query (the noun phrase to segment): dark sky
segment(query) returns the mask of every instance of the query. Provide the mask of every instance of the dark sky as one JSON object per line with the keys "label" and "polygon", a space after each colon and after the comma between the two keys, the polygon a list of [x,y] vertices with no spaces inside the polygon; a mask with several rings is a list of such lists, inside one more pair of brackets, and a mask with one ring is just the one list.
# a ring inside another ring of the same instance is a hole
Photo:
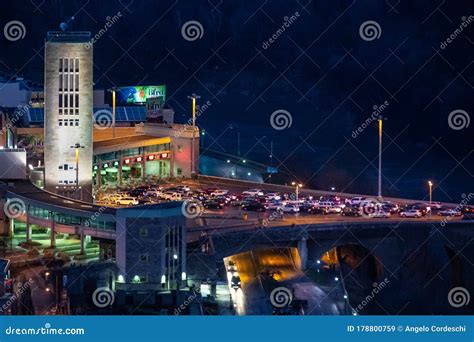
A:
{"label": "dark sky", "polygon": [[[426,198],[428,178],[435,183],[434,199],[460,202],[462,193],[474,192],[473,123],[461,129],[448,122],[449,115],[470,120],[473,115],[474,55],[474,7],[472,1],[319,1],[297,0],[245,1],[195,0],[166,1],[124,0],[118,1],[0,0],[0,24],[2,28],[10,21],[19,20],[27,31],[23,39],[11,41],[0,35],[0,70],[42,83],[44,38],[47,31],[57,30],[61,22],[74,15],[71,28],[97,34],[107,23],[107,18],[121,13],[121,17],[94,43],[95,81],[97,88],[128,85],[166,84],[169,102],[176,111],[176,121],[185,122],[189,119],[190,104],[186,96],[196,92],[202,96],[201,103],[210,101],[211,105],[198,119],[198,124],[207,131],[205,147],[233,154],[237,154],[237,131],[241,136],[241,154],[268,164],[270,141],[274,147],[274,165],[309,186],[325,189],[335,186],[337,190],[376,194],[377,130],[373,123],[354,138],[353,133],[371,114],[373,107],[388,102],[382,113],[388,118],[384,123],[384,194]],[[270,123],[272,112],[286,110],[292,118],[292,126],[278,131]],[[190,21],[197,21],[202,29],[197,39],[183,37],[182,27]],[[365,24],[375,28],[375,36],[365,35],[359,29]],[[453,34],[454,40],[441,46]],[[275,42],[268,43],[275,34]]]}

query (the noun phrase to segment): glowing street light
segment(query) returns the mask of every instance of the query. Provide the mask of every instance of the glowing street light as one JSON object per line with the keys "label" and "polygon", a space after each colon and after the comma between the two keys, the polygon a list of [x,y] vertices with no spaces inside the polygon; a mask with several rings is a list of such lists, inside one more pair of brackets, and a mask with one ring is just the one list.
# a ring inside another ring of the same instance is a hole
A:
{"label": "glowing street light", "polygon": [[[85,146],[83,146],[79,143],[77,143],[74,145],[69,147],[75,149],[76,168],[76,189],[80,188],[79,187],[79,149],[81,148],[85,148]],[[82,201],[82,190],[80,194],[80,198]]]}
{"label": "glowing street light", "polygon": [[430,218],[432,214],[432,189],[433,185],[432,181],[428,181],[429,189],[429,195],[430,211]]}
{"label": "glowing street light", "polygon": [[200,99],[200,95],[193,94],[187,97],[192,100],[192,135],[191,164],[191,177],[194,178],[196,173],[195,166],[195,133],[196,125],[195,127],[196,117],[196,99]]}
{"label": "glowing street light", "polygon": [[304,186],[300,183],[294,182],[292,182],[292,185],[295,186],[296,190],[295,189],[296,197],[296,202],[298,203],[299,192],[299,188],[301,188]]}

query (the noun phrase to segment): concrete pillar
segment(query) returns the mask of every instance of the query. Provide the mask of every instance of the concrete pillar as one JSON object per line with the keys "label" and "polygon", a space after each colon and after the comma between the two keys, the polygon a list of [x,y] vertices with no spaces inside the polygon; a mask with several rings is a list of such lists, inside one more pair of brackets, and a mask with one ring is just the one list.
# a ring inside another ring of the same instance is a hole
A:
{"label": "concrete pillar", "polygon": [[85,241],[84,228],[82,225],[80,228],[80,255],[83,255],[85,251]]}
{"label": "concrete pillar", "polygon": [[31,240],[32,230],[30,222],[29,206],[27,207],[26,216],[26,242],[32,241]]}
{"label": "concrete pillar", "polygon": [[301,268],[303,271],[306,270],[308,257],[307,239],[308,238],[304,237],[302,239],[298,241],[298,250],[301,261]]}
{"label": "concrete pillar", "polygon": [[50,213],[51,217],[51,236],[50,245],[53,249],[56,245],[56,241],[55,238],[56,233],[55,232],[55,218],[53,213]]}

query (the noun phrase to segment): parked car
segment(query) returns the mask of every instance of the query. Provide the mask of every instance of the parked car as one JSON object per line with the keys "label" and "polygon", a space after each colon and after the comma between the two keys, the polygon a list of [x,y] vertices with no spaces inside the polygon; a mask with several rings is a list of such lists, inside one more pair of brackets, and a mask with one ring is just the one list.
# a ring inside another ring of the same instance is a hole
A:
{"label": "parked car", "polygon": [[445,209],[438,212],[439,217],[440,216],[461,216],[462,214],[463,213],[459,210],[453,209]]}
{"label": "parked car", "polygon": [[204,208],[211,209],[221,209],[225,206],[224,205],[222,202],[215,199],[207,199],[202,202]]}
{"label": "parked car", "polygon": [[177,185],[176,188],[181,191],[186,193],[189,192],[190,192],[190,187],[186,185]]}
{"label": "parked car", "polygon": [[343,209],[344,208],[342,208],[338,206],[327,207],[327,212],[331,214],[334,213],[341,213]]}
{"label": "parked car", "polygon": [[169,201],[179,201],[183,199],[183,197],[181,193],[170,191],[168,191],[159,196],[161,199]]}
{"label": "parked car", "polygon": [[153,202],[150,198],[146,197],[142,197],[138,198],[138,203],[141,205],[153,204]]}
{"label": "parked car", "polygon": [[138,200],[134,197],[120,197],[116,202],[116,204],[123,205],[137,205],[139,204]]}
{"label": "parked car", "polygon": [[281,201],[271,201],[267,203],[266,206],[268,210],[276,210],[284,205]]}
{"label": "parked car", "polygon": [[362,201],[366,199],[365,197],[360,196],[356,196],[349,199],[346,199],[346,204],[355,205],[359,205]]}
{"label": "parked car", "polygon": [[268,200],[280,200],[281,198],[281,196],[277,193],[266,193],[265,196],[267,199]]}
{"label": "parked car", "polygon": [[252,202],[246,202],[246,203],[242,205],[242,209],[246,211],[258,211],[262,212],[266,210],[264,205],[262,203],[254,201],[250,201]]}
{"label": "parked car", "polygon": [[399,210],[399,205],[396,203],[394,203],[387,201],[381,203],[381,207],[383,210],[388,212],[392,214],[397,213]]}
{"label": "parked car", "polygon": [[291,204],[289,203],[279,208],[278,210],[280,210],[285,213],[296,213],[300,211],[299,206],[295,204]]}
{"label": "parked car", "polygon": [[416,202],[418,203],[413,203],[408,205],[409,208],[410,206],[410,209],[420,210],[423,216],[427,214],[430,210],[430,209],[429,205],[425,204],[426,203],[422,203]]}
{"label": "parked car", "polygon": [[464,214],[470,214],[468,213],[474,214],[474,206],[471,206],[465,205],[461,207],[461,212]]}
{"label": "parked car", "polygon": [[435,210],[439,210],[442,209],[443,206],[442,206],[441,202],[432,202],[430,206],[429,202],[427,205],[432,207],[431,208]]}
{"label": "parked car", "polygon": [[256,196],[258,195],[263,196],[264,194],[263,190],[261,189],[250,189],[241,193],[246,196]]}
{"label": "parked car", "polygon": [[369,214],[369,217],[374,218],[389,218],[391,217],[391,213],[387,211],[383,210],[377,210]]}
{"label": "parked car", "polygon": [[341,214],[343,216],[361,216],[361,211],[359,206],[347,206],[343,208]]}
{"label": "parked car", "polygon": [[401,217],[410,217],[421,218],[423,215],[421,210],[415,209],[409,209],[407,210],[401,211],[400,214]]}
{"label": "parked car", "polygon": [[146,196],[155,197],[159,197],[162,193],[162,191],[158,189],[152,188],[150,189],[148,189],[145,194]]}
{"label": "parked car", "polygon": [[228,194],[229,192],[229,190],[227,190],[217,189],[213,191],[209,194],[212,196],[224,196]]}
{"label": "parked car", "polygon": [[312,206],[314,207],[310,208],[308,212],[311,214],[318,215],[327,215],[328,213],[326,208],[321,208],[317,206]]}

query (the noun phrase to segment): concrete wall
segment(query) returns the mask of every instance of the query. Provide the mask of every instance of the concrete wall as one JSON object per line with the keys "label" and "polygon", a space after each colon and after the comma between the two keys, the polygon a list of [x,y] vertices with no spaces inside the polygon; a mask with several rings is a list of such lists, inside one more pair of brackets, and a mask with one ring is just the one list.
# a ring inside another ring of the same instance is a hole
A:
{"label": "concrete wall", "polygon": [[[120,274],[124,277],[126,283],[131,283],[136,275],[146,277],[148,283],[160,284],[163,275],[167,275],[167,282],[169,278],[166,268],[169,266],[169,258],[172,254],[166,252],[169,247],[169,239],[167,236],[170,228],[180,230],[180,234],[176,235],[175,244],[178,259],[174,261],[176,268],[176,274],[180,282],[182,272],[186,272],[186,263],[185,222],[184,217],[181,212],[181,206],[174,209],[136,210],[137,215],[133,214],[129,209],[124,218],[120,213],[117,218],[116,243],[116,259]],[[147,256],[147,261],[140,260],[140,256]]]}
{"label": "concrete wall", "polygon": [[[45,135],[44,153],[45,165],[45,175],[46,189],[56,191],[60,179],[75,179],[75,170],[62,171],[58,169],[59,165],[68,164],[75,165],[75,150],[69,147],[78,143],[85,147],[80,149],[79,166],[79,184],[83,189],[83,200],[92,201],[92,151],[93,133],[92,129],[93,93],[93,71],[92,48],[87,49],[83,43],[69,43],[45,42],[45,121],[44,125]],[[59,58],[79,58],[79,115],[59,115]],[[58,123],[59,119],[79,119],[79,126],[60,127]]]}

